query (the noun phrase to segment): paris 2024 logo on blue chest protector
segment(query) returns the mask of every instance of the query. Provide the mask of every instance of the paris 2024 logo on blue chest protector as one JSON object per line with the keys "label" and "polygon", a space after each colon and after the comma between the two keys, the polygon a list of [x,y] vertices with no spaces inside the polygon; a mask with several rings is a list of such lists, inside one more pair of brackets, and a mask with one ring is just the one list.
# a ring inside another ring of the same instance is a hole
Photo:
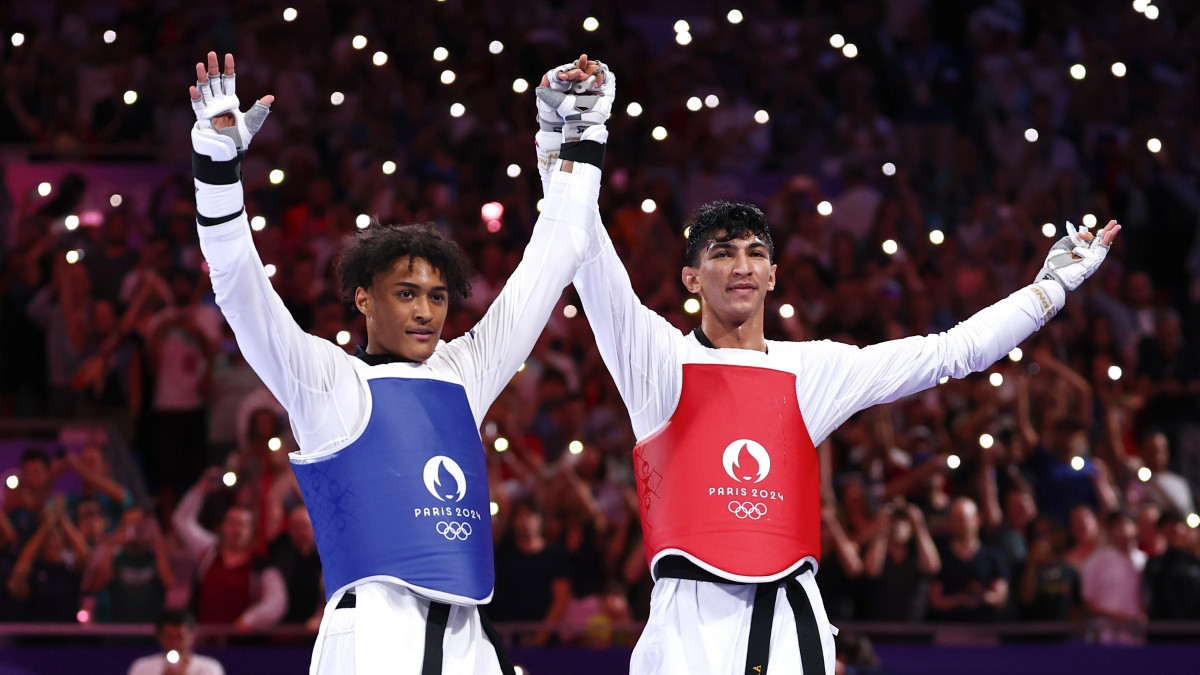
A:
{"label": "paris 2024 logo on blue chest protector", "polygon": [[[461,502],[466,495],[467,485],[464,473],[459,465],[449,457],[438,455],[429,459],[425,465],[422,473],[425,486],[430,494],[440,502],[449,503]],[[447,519],[437,521],[434,529],[448,540],[465,540],[474,532],[469,520],[481,520],[481,515],[473,509],[447,505],[443,507],[414,508],[414,517],[443,517]]]}

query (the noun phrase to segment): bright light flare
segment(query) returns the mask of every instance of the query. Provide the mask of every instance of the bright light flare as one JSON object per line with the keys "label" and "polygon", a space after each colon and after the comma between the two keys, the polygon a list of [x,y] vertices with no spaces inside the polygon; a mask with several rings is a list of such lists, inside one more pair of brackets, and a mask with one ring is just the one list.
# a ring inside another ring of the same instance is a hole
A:
{"label": "bright light flare", "polygon": [[1111,381],[1116,381],[1122,377],[1123,373],[1122,369],[1116,365],[1111,365],[1107,370],[1107,374]]}
{"label": "bright light flare", "polygon": [[179,663],[180,659],[180,655],[178,651],[173,649],[168,651],[166,655],[166,659],[170,664],[174,665]]}
{"label": "bright light flare", "polygon": [[832,48],[837,49],[842,49],[846,45],[846,41],[844,37],[840,34],[833,34],[829,39],[829,43]]}
{"label": "bright light flare", "polygon": [[1032,143],[1036,142],[1039,138],[1039,134],[1037,130],[1033,128],[1027,128],[1024,133],[1024,137],[1026,141]]}
{"label": "bright light flare", "polygon": [[267,277],[271,278],[277,273],[277,268],[274,264],[268,263],[264,265],[264,272]]}
{"label": "bright light flare", "polygon": [[657,208],[656,202],[652,199],[647,198],[642,201],[641,206],[641,210],[645,213],[649,214],[655,212]]}
{"label": "bright light flare", "polygon": [[852,43],[847,43],[842,47],[842,51],[843,55],[847,58],[855,58],[858,54],[858,48]]}
{"label": "bright light flare", "polygon": [[350,331],[342,330],[337,332],[335,339],[336,343],[341,346],[344,346],[348,344],[351,338]]}
{"label": "bright light flare", "polygon": [[493,501],[494,502],[490,502],[490,512],[491,516],[496,516],[499,512],[499,507],[498,503]]}
{"label": "bright light flare", "polygon": [[504,213],[504,206],[500,202],[494,201],[483,204],[480,211],[482,220],[493,220],[502,218]]}
{"label": "bright light flare", "polygon": [[229,471],[224,474],[222,478],[222,482],[228,487],[232,487],[236,485],[238,479],[236,473]]}
{"label": "bright light flare", "polygon": [[690,25],[687,21],[683,19],[679,19],[674,23],[673,28],[675,33],[690,32]]}
{"label": "bright light flare", "polygon": [[1008,357],[1012,362],[1020,362],[1023,358],[1023,351],[1020,347],[1015,347],[1009,352]]}
{"label": "bright light flare", "polygon": [[466,110],[464,105],[456,102],[451,105],[450,110],[450,115],[453,117],[458,118],[465,114]]}
{"label": "bright light flare", "polygon": [[947,457],[946,462],[947,467],[952,470],[958,469],[961,465],[961,458],[957,455],[952,454]]}
{"label": "bright light flare", "polygon": [[519,165],[515,164],[510,164],[506,169],[506,175],[511,178],[515,178],[519,177],[521,173],[521,169]]}
{"label": "bright light flare", "polygon": [[898,250],[898,245],[896,241],[891,239],[887,239],[882,243],[881,247],[884,253],[888,255],[894,255]]}
{"label": "bright light flare", "polygon": [[795,314],[795,310],[793,305],[785,303],[779,307],[779,314],[781,318],[787,319],[792,318]]}
{"label": "bright light flare", "polygon": [[23,45],[25,41],[25,37],[23,33],[16,32],[11,35],[10,41],[13,47],[19,47]]}
{"label": "bright light flare", "polygon": [[995,440],[991,434],[985,433],[980,435],[978,442],[981,448],[988,449],[994,446]]}
{"label": "bright light flare", "polygon": [[353,36],[351,44],[354,49],[359,50],[365,48],[368,43],[368,39],[360,34]]}
{"label": "bright light flare", "polygon": [[584,450],[584,446],[582,442],[577,440],[572,440],[568,446],[568,451],[572,454],[576,455],[580,454]]}
{"label": "bright light flare", "polygon": [[571,304],[567,304],[569,305],[564,306],[563,313],[564,317],[570,319],[575,318],[578,314],[578,308]]}
{"label": "bright light flare", "polygon": [[882,165],[881,170],[884,175],[890,177],[896,175],[896,167],[894,163],[890,162],[887,162]]}
{"label": "bright light flare", "polygon": [[701,110],[703,104],[700,98],[695,96],[692,96],[687,100],[686,105],[687,109],[694,112]]}
{"label": "bright light flare", "polygon": [[68,250],[65,254],[65,259],[68,264],[74,264],[78,262],[80,258],[79,250]]}
{"label": "bright light flare", "polygon": [[735,8],[729,11],[726,16],[727,21],[732,24],[738,24],[742,22],[744,18],[743,14],[740,10]]}
{"label": "bright light flare", "polygon": [[37,192],[39,196],[44,197],[48,196],[52,192],[52,187],[51,183],[47,182],[41,182],[37,187]]}
{"label": "bright light flare", "polygon": [[599,21],[594,17],[588,17],[583,21],[582,26],[585,31],[592,32],[599,28]]}
{"label": "bright light flare", "polygon": [[496,55],[502,53],[504,50],[504,45],[501,41],[497,40],[492,40],[489,44],[488,48],[490,53]]}
{"label": "bright light flare", "polygon": [[76,215],[72,214],[65,217],[64,220],[64,224],[65,228],[69,231],[73,231],[78,228],[80,224],[80,218]]}
{"label": "bright light flare", "polygon": [[1097,218],[1094,214],[1085,214],[1082,218],[1082,222],[1085,227],[1090,229],[1096,227],[1097,223]]}
{"label": "bright light flare", "polygon": [[1074,456],[1070,461],[1070,465],[1074,471],[1082,471],[1085,466],[1085,460],[1080,456]]}
{"label": "bright light flare", "polygon": [[675,41],[681,46],[686,46],[690,44],[693,40],[692,36],[690,32],[682,32],[676,34]]}
{"label": "bright light flare", "polygon": [[1071,77],[1076,80],[1083,80],[1086,76],[1086,68],[1081,64],[1075,64],[1070,67],[1069,73]]}
{"label": "bright light flare", "polygon": [[934,245],[940,245],[945,242],[945,237],[944,232],[938,229],[930,230],[928,237],[930,242]]}
{"label": "bright light flare", "polygon": [[493,444],[494,449],[498,452],[503,452],[508,450],[510,446],[509,442],[506,438],[502,437],[497,437]]}
{"label": "bright light flare", "polygon": [[626,113],[631,117],[637,117],[641,115],[643,111],[641,104],[635,101],[628,104],[626,108]]}
{"label": "bright light flare", "polygon": [[754,115],[754,120],[759,124],[765,124],[770,121],[770,117],[769,113],[765,110],[758,110]]}
{"label": "bright light flare", "polygon": [[998,372],[994,372],[989,375],[989,383],[994,387],[999,387],[1003,385],[1004,379],[1003,375]]}
{"label": "bright light flare", "polygon": [[6,486],[10,489],[16,489],[19,485],[19,478],[16,474],[7,476],[5,482]]}
{"label": "bright light flare", "polygon": [[661,126],[656,126],[652,131],[651,135],[654,140],[659,141],[666,139],[668,134],[666,129]]}
{"label": "bright light flare", "polygon": [[339,106],[345,101],[345,96],[342,92],[336,91],[331,94],[330,99],[331,104],[335,106]]}
{"label": "bright light flare", "polygon": [[395,162],[391,160],[387,160],[382,163],[381,168],[382,172],[386,175],[391,175],[395,173],[397,166]]}
{"label": "bright light flare", "polygon": [[1114,62],[1111,67],[1111,71],[1114,76],[1119,78],[1124,77],[1127,73],[1127,68],[1123,62]]}
{"label": "bright light flare", "polygon": [[1150,138],[1147,142],[1147,149],[1152,153],[1159,153],[1162,149],[1162,144],[1160,140],[1156,138]]}
{"label": "bright light flare", "polygon": [[1050,238],[1054,237],[1057,231],[1057,227],[1052,223],[1045,223],[1042,227],[1042,232],[1045,237]]}
{"label": "bright light flare", "polygon": [[1145,8],[1144,13],[1147,19],[1156,20],[1159,16],[1159,8],[1154,5],[1150,5]]}
{"label": "bright light flare", "polygon": [[273,437],[268,440],[267,444],[269,451],[276,452],[282,448],[282,440],[278,437]]}
{"label": "bright light flare", "polygon": [[1187,516],[1186,522],[1189,527],[1194,529],[1200,526],[1200,514],[1192,513]]}
{"label": "bright light flare", "polygon": [[285,172],[279,169],[272,169],[269,174],[269,181],[273,184],[277,185],[283,182],[285,178]]}
{"label": "bright light flare", "polygon": [[522,93],[526,92],[529,88],[529,82],[523,78],[518,78],[513,81],[512,88],[513,92],[518,93]]}
{"label": "bright light flare", "polygon": [[1137,474],[1138,479],[1142,482],[1148,482],[1152,476],[1152,471],[1147,467],[1142,466],[1138,471]]}
{"label": "bright light flare", "polygon": [[256,215],[250,219],[250,226],[253,231],[262,231],[266,226],[266,218],[260,215]]}
{"label": "bright light flare", "polygon": [[106,30],[103,34],[103,41],[107,44],[111,44],[115,42],[117,38],[117,33],[113,30]]}
{"label": "bright light flare", "polygon": [[716,108],[719,104],[719,99],[715,94],[711,94],[706,96],[704,100],[704,105],[709,108]]}
{"label": "bright light flare", "polygon": [[133,105],[138,99],[138,95],[136,91],[132,90],[126,90],[123,95],[123,100],[126,105]]}
{"label": "bright light flare", "polygon": [[365,229],[370,225],[371,221],[371,217],[367,214],[359,214],[355,219],[355,224],[358,229]]}
{"label": "bright light flare", "polygon": [[449,51],[444,47],[438,46],[433,52],[433,57],[435,61],[440,62],[445,61],[449,55]]}
{"label": "bright light flare", "polygon": [[456,80],[456,76],[455,71],[447,69],[442,71],[440,75],[440,83],[447,85],[452,84]]}
{"label": "bright light flare", "polygon": [[701,305],[699,301],[695,298],[689,298],[684,301],[683,307],[684,311],[689,314],[695,314],[700,311]]}
{"label": "bright light flare", "polygon": [[297,18],[298,14],[297,10],[293,8],[289,7],[283,10],[282,17],[285,22],[292,22]]}
{"label": "bright light flare", "polygon": [[388,54],[382,51],[376,51],[373,55],[372,60],[373,64],[377,66],[382,66],[386,64],[388,60]]}

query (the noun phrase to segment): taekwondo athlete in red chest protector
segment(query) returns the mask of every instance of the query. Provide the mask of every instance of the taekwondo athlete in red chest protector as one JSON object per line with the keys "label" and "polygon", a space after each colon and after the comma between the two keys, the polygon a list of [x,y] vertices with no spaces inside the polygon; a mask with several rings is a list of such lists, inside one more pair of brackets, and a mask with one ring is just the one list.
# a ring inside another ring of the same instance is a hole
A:
{"label": "taekwondo athlete in red chest protector", "polygon": [[834,674],[834,628],[829,624],[814,577],[820,558],[820,502],[817,452],[813,449],[855,412],[935,386],[941,377],[962,377],[989,367],[1063,308],[1067,295],[1098,268],[1120,226],[1112,221],[1096,236],[1068,225],[1069,235],[1054,245],[1035,281],[944,333],[894,340],[862,348],[828,341],[784,342],[765,339],[763,325],[765,298],[775,285],[777,271],[770,231],[761,211],[750,204],[717,202],[700,207],[691,220],[681,281],[701,301],[701,326],[685,334],[639,302],[629,277],[597,215],[594,235],[599,240],[573,279],[600,351],[628,409],[637,440],[633,457],[648,562],[655,582],[648,623],[633,652],[630,672],[732,675],[736,673]]}

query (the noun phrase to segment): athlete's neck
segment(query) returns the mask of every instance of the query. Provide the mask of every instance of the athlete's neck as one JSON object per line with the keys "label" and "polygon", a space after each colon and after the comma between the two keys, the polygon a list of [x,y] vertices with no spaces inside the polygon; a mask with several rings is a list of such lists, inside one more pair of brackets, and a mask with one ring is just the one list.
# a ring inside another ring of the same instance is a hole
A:
{"label": "athlete's neck", "polygon": [[706,311],[702,316],[700,329],[707,338],[713,348],[730,348],[743,349],[766,352],[767,346],[764,335],[763,324],[763,314],[761,310],[749,320],[741,324],[731,324],[721,320]]}

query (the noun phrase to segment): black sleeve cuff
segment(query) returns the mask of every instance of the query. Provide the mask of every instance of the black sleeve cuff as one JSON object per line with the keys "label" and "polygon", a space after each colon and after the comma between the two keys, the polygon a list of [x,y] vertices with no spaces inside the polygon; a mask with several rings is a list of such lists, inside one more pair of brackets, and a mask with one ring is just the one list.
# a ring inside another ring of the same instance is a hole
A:
{"label": "black sleeve cuff", "polygon": [[599,168],[603,167],[606,144],[588,140],[586,141],[578,141],[564,142],[561,147],[560,158],[564,161],[573,161],[587,163]]}
{"label": "black sleeve cuff", "polygon": [[198,213],[197,214],[197,220],[198,224],[205,227],[219,225],[233,220],[245,212],[245,207],[230,215],[213,218],[204,216]]}
{"label": "black sleeve cuff", "polygon": [[194,177],[201,182],[213,185],[227,185],[236,183],[241,180],[241,173],[240,166],[244,152],[239,152],[234,159],[222,162],[214,160],[208,156],[193,152],[192,162]]}

